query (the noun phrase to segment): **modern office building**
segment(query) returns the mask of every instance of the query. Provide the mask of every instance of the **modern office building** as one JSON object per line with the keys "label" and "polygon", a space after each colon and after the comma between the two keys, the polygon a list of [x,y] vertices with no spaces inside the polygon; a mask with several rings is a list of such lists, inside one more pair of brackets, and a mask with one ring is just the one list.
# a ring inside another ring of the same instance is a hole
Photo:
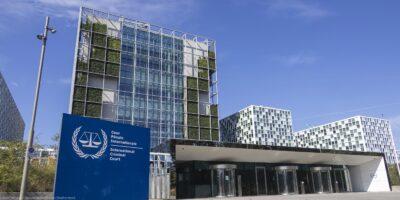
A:
{"label": "modern office building", "polygon": [[179,138],[199,140],[219,140],[218,117],[218,101],[215,41],[203,37],[161,27],[151,24],[82,7],[79,19],[80,25],[77,32],[76,55],[73,73],[70,102],[70,110],[72,114],[108,120],[151,128],[151,146],[155,146],[171,138]]}
{"label": "modern office building", "polygon": [[353,117],[314,127],[299,131],[294,134],[298,147],[307,148],[330,149],[355,151],[376,152],[380,152],[385,154],[386,162],[392,164],[397,163],[396,152],[389,120],[362,116]]}
{"label": "modern office building", "polygon": [[21,115],[13,98],[0,71],[0,140],[13,141],[22,141],[24,132],[25,124]]}
{"label": "modern office building", "polygon": [[257,106],[251,105],[231,115],[220,120],[220,124],[221,140],[225,142],[266,145],[283,146],[296,146],[292,132],[292,119],[290,111],[281,109],[263,106]]}

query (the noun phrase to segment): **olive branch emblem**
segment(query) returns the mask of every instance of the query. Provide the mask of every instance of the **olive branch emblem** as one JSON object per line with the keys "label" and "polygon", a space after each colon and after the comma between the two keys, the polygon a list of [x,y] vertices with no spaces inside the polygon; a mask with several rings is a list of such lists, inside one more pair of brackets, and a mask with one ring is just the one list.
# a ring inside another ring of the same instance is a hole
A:
{"label": "olive branch emblem", "polygon": [[101,156],[103,155],[106,150],[108,142],[106,133],[101,128],[101,132],[103,137],[103,144],[101,149],[95,154],[85,154],[79,147],[77,143],[77,137],[82,127],[83,126],[79,126],[73,133],[72,140],[72,145],[74,150],[78,156],[85,159],[89,157],[93,159],[97,159]]}

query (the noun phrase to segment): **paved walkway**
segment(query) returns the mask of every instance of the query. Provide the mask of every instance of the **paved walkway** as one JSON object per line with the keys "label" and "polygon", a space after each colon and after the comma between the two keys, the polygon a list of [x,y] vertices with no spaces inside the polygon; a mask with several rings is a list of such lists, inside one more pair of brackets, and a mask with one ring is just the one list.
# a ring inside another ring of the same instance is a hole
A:
{"label": "paved walkway", "polygon": [[280,195],[258,196],[244,197],[222,198],[208,198],[204,199],[204,198],[198,200],[265,200],[321,200],[400,200],[400,192],[371,192],[367,193],[363,192],[364,193],[343,193],[321,194],[317,194],[295,195]]}

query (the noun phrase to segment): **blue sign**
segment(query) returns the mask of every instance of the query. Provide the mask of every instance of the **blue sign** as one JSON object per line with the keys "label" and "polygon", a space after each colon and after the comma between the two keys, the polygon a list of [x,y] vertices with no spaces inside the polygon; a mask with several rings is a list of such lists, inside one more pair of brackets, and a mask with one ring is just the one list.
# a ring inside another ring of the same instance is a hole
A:
{"label": "blue sign", "polygon": [[88,118],[64,114],[63,118],[59,150],[54,193],[55,199],[98,200],[123,200],[127,199],[144,200],[148,200],[149,176],[149,162],[150,130],[145,128]]}

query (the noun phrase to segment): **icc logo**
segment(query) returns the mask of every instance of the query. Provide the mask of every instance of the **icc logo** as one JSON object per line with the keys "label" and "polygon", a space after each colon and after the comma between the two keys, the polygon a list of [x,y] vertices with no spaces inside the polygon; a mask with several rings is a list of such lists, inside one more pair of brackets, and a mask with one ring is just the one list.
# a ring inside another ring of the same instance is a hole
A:
{"label": "icc logo", "polygon": [[[80,127],[76,128],[72,136],[72,145],[73,149],[78,156],[85,159],[89,157],[93,159],[97,159],[101,156],[103,155],[106,150],[108,142],[106,133],[101,128],[101,134],[102,140],[100,137],[99,133],[93,132],[88,132],[86,131],[80,134],[80,131],[82,127],[81,125]],[[90,153],[85,153],[81,150],[80,146],[81,146],[83,150],[92,152]]]}

